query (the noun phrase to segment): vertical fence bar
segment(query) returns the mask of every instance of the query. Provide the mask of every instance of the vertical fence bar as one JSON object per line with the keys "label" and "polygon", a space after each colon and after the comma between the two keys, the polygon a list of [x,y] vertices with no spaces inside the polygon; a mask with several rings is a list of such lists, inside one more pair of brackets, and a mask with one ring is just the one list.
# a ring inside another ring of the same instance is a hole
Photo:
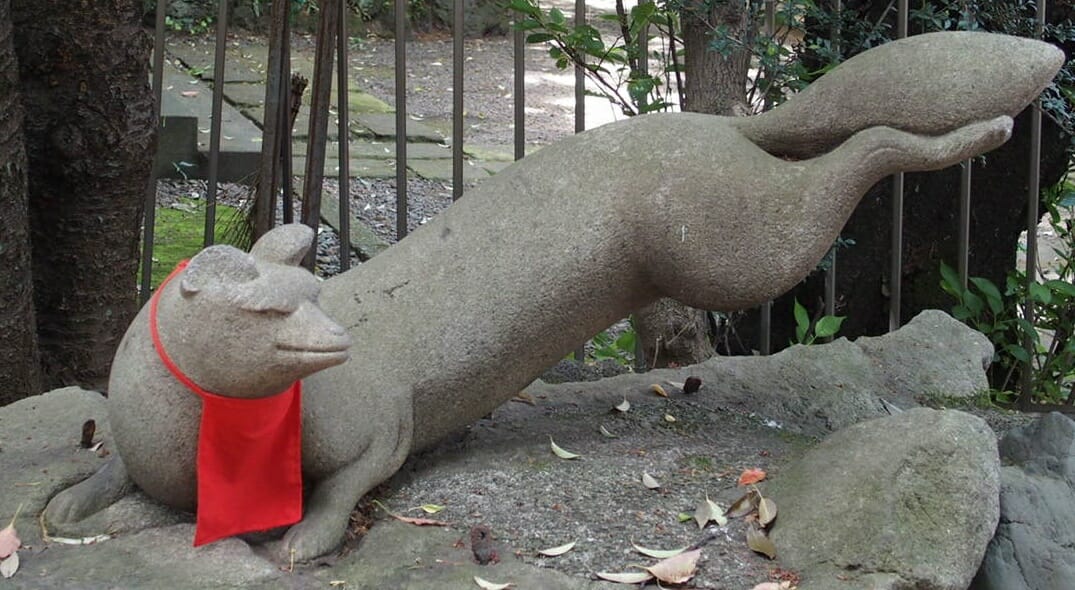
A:
{"label": "vertical fence bar", "polygon": [[337,74],[338,150],[339,174],[338,178],[339,190],[339,271],[343,272],[350,269],[350,197],[349,182],[350,178],[349,125],[349,67],[348,52],[347,1],[340,0],[337,29]]}
{"label": "vertical fence bar", "polygon": [[[970,215],[972,180],[973,164],[973,158],[969,158],[961,164],[959,207],[958,254],[958,271],[962,287],[966,290],[968,284],[969,270],[970,224]],[[974,30],[973,20],[974,16],[971,9],[968,5],[964,13],[964,19],[968,30]]]}
{"label": "vertical fence bar", "polygon": [[[891,256],[889,286],[890,298],[889,321],[889,330],[893,331],[899,328],[901,321],[902,258],[903,240],[904,180],[904,174],[900,172],[893,175]],[[897,14],[897,38],[901,39],[906,37],[908,32],[908,0],[899,0]]]}
{"label": "vertical fence bar", "polygon": [[[278,137],[280,160],[280,184],[273,183],[274,189],[270,200],[273,219],[275,219],[275,187],[280,185],[282,194],[282,219],[285,224],[294,223],[293,182],[292,144],[293,134],[293,116],[290,52],[290,19],[285,17],[280,48],[280,73],[279,86],[280,104],[278,120],[280,124]],[[301,103],[301,96],[293,98]]]}
{"label": "vertical fence bar", "polygon": [[[262,131],[262,147],[252,215],[253,219],[253,238],[258,238],[273,227],[275,220],[275,199],[282,141],[289,135],[280,133],[284,127],[280,119],[288,120],[288,112],[282,97],[287,91],[283,75],[284,68],[281,62],[290,58],[285,46],[290,3],[273,3],[270,14],[270,27],[264,113],[264,123]],[[289,203],[285,200],[285,209]]]}
{"label": "vertical fence bar", "polygon": [[[155,231],[155,215],[157,184],[155,169],[151,173],[147,185],[144,203],[142,248],[140,288],[140,301],[143,305],[150,299],[152,286],[153,248]],[[163,79],[166,0],[157,0],[156,8],[153,62],[152,89],[154,97],[155,123],[159,132],[160,128]]]}
{"label": "vertical fence bar", "polygon": [[963,290],[967,288],[969,272],[970,210],[971,200],[973,159],[969,159],[961,163],[961,171],[959,205],[958,252],[958,271]]}
{"label": "vertical fence bar", "polygon": [[464,20],[464,0],[453,0],[453,115],[452,150],[453,172],[452,197],[453,201],[459,199],[463,193],[464,116]]}
{"label": "vertical fence bar", "polygon": [[[759,340],[760,354],[767,355],[772,351],[771,340],[772,310],[773,303],[771,299],[760,306],[760,324],[759,328],[760,336]],[[775,0],[766,0],[764,5],[765,15],[764,21],[765,25],[765,34],[771,38],[775,33]],[[765,97],[765,102],[767,108],[769,105],[769,98]]]}
{"label": "vertical fence bar", "polygon": [[219,172],[220,142],[221,138],[225,60],[228,19],[228,1],[220,0],[219,5],[215,44],[214,75],[211,110],[211,122],[210,145],[203,245],[207,247],[214,243],[217,188]]}
{"label": "vertical fence bar", "polygon": [[[574,132],[579,133],[585,131],[585,69],[580,65],[576,65],[574,71]],[[585,0],[576,0],[574,20],[576,27],[580,27],[586,24],[586,5]],[[635,352],[635,366],[645,371],[645,364],[642,342],[636,338]],[[585,359],[585,343],[574,351],[575,360],[582,363]],[[640,33],[640,42],[643,37],[644,33]]]}
{"label": "vertical fence bar", "polygon": [[[583,132],[586,128],[585,103],[585,69],[580,65],[576,65],[575,69],[574,104],[574,129],[576,133]],[[575,0],[575,24],[577,28],[586,24],[586,4],[585,0]]]}
{"label": "vertical fence bar", "polygon": [[[333,84],[333,63],[336,46],[337,20],[339,13],[338,5],[345,0],[321,0],[317,38],[309,122],[307,158],[305,164],[305,178],[301,210],[301,221],[316,231],[319,227],[328,129],[329,107],[331,103],[331,88]],[[304,266],[312,272],[316,259],[316,248],[311,248],[304,260]]]}
{"label": "vertical fence bar", "polygon": [[514,157],[517,161],[525,156],[525,31],[515,29],[513,37],[514,111]]}
{"label": "vertical fence bar", "polygon": [[[1033,298],[1031,294],[1031,286],[1036,283],[1037,265],[1037,229],[1039,218],[1041,138],[1042,116],[1040,98],[1032,104],[1031,123],[1030,163],[1027,200],[1026,286],[1027,295],[1024,304],[1024,318],[1031,327],[1035,325],[1036,312]],[[1020,394],[1018,400],[1019,407],[1024,410],[1030,409],[1034,385],[1033,362],[1036,351],[1033,337],[1029,332],[1024,334],[1022,344],[1027,354],[1027,359],[1023,364],[1020,379]],[[1045,1],[1039,1],[1037,6],[1035,34],[1038,38],[1042,38],[1045,21]]]}
{"label": "vertical fence bar", "polygon": [[269,43],[269,62],[266,71],[266,107],[264,107],[264,124],[261,129],[261,156],[258,166],[257,186],[254,192],[253,229],[252,239],[257,239],[272,228],[276,217],[276,204],[277,170],[280,170],[281,143],[286,136],[282,121],[287,119],[287,108],[283,106],[284,86],[283,61],[288,59],[284,46],[285,35],[289,6],[281,2],[273,4],[270,14]]}
{"label": "vertical fence bar", "polygon": [[407,134],[406,127],[407,117],[406,94],[406,40],[407,4],[406,0],[394,0],[395,18],[394,40],[395,58],[395,91],[396,113],[396,234],[397,240],[402,240],[408,233],[407,165]]}
{"label": "vertical fence bar", "polygon": [[[834,244],[831,250],[829,266],[825,273],[825,279],[824,314],[830,316],[835,316],[836,292],[836,273],[838,254],[838,247]],[[841,56],[842,38],[842,0],[833,0],[833,11],[836,16],[831,38],[832,46],[837,55]],[[832,341],[830,336],[826,341]]]}

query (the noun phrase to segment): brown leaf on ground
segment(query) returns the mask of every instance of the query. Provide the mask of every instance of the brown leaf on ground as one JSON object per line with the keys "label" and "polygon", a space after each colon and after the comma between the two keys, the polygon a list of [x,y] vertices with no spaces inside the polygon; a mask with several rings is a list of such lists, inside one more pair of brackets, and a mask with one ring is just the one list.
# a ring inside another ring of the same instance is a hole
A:
{"label": "brown leaf on ground", "polygon": [[766,473],[764,470],[756,468],[752,468],[743,471],[738,480],[738,486],[744,486],[754,484],[766,479]]}

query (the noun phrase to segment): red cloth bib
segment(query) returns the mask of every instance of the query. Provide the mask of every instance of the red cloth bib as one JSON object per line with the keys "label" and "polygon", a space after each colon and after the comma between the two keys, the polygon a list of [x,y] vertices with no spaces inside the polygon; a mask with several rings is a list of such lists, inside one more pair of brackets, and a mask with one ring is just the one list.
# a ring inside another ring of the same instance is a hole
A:
{"label": "red cloth bib", "polygon": [[157,302],[166,284],[187,266],[184,260],[160,286],[150,303],[149,320],[152,341],[161,360],[175,378],[203,400],[197,454],[197,520],[194,547],[242,533],[265,530],[298,522],[302,516],[301,434],[301,380],[282,393],[267,397],[252,399],[227,397],[205,391],[182,372],[167,354],[161,342],[157,322]]}

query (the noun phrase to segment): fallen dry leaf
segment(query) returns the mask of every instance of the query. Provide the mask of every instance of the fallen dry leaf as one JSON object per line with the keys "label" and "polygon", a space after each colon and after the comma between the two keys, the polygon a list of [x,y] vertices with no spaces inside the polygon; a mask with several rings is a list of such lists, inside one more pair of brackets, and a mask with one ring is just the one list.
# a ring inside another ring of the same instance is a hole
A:
{"label": "fallen dry leaf", "polygon": [[16,510],[16,512],[11,521],[4,529],[0,529],[0,559],[6,558],[15,552],[21,545],[21,541],[17,535],[14,525],[22,506],[20,505]]}
{"label": "fallen dry leaf", "polygon": [[183,91],[179,94],[184,97],[197,97],[199,93],[198,91],[194,90],[186,90],[188,91]]}
{"label": "fallen dry leaf", "polygon": [[758,522],[764,527],[768,525],[776,518],[777,512],[777,507],[774,501],[769,498],[761,498],[758,507]]}
{"label": "fallen dry leaf", "polygon": [[651,580],[654,576],[646,570],[642,572],[624,572],[620,573],[610,572],[597,572],[596,575],[600,578],[605,580],[623,584],[640,584]]}
{"label": "fallen dry leaf", "polygon": [[698,523],[700,529],[704,528],[710,521],[715,521],[720,526],[725,526],[727,523],[727,519],[724,515],[724,509],[716,503],[711,501],[706,494],[704,500],[697,506],[694,516],[695,521]]}
{"label": "fallen dry leaf", "polygon": [[663,560],[645,569],[662,582],[673,584],[681,584],[687,582],[695,574],[697,563],[701,553],[701,549],[693,549]]}
{"label": "fallen dry leaf", "polygon": [[615,409],[623,413],[625,413],[631,409],[631,405],[625,397],[621,403],[614,406],[614,410]]}
{"label": "fallen dry leaf", "polygon": [[731,518],[736,518],[744,516],[753,511],[758,504],[761,495],[756,490],[752,489],[735,501],[725,512],[725,516]]}
{"label": "fallen dry leaf", "polygon": [[753,590],[793,590],[791,583],[787,581],[781,582],[765,582],[758,584],[751,589]]}
{"label": "fallen dry leaf", "polygon": [[418,507],[424,512],[428,514],[435,514],[444,510],[446,507],[441,505],[431,504],[424,504]]}
{"label": "fallen dry leaf", "polygon": [[400,521],[418,526],[450,526],[448,522],[431,519],[412,517],[408,517],[391,513],[388,514]]}
{"label": "fallen dry leaf", "polygon": [[752,525],[747,528],[746,534],[748,547],[754,551],[765,555],[770,559],[775,559],[777,551],[775,546],[762,529]]}
{"label": "fallen dry leaf", "polygon": [[21,545],[21,541],[17,535],[13,525],[9,525],[0,531],[0,559],[6,558],[17,550]]}
{"label": "fallen dry leaf", "polygon": [[648,548],[640,546],[632,542],[632,545],[635,550],[640,553],[647,556],[659,559],[664,559],[676,556],[686,551],[689,547],[683,547],[678,549],[668,550],[661,550]]}
{"label": "fallen dry leaf", "polygon": [[664,388],[658,384],[652,384],[649,389],[658,396],[663,397],[668,397],[668,395]]}
{"label": "fallen dry leaf", "polygon": [[525,403],[532,406],[536,406],[537,403],[534,397],[525,391],[521,391],[510,400],[516,402]]}
{"label": "fallen dry leaf", "polygon": [[546,556],[553,557],[565,554],[575,546],[576,542],[571,542],[566,544],[538,551],[540,554]]}
{"label": "fallen dry leaf", "polygon": [[479,587],[485,590],[504,590],[512,586],[512,583],[494,583],[483,579],[477,576],[474,576],[474,580]]}
{"label": "fallen dry leaf", "polygon": [[430,519],[403,516],[390,511],[384,504],[377,500],[373,500],[373,504],[378,507],[390,516],[400,521],[418,526],[451,526],[448,522]]}
{"label": "fallen dry leaf", "polygon": [[46,535],[42,538],[47,542],[69,545],[89,545],[108,540],[112,538],[110,535],[104,534],[99,534],[99,535],[80,538],[54,537]]}
{"label": "fallen dry leaf", "polygon": [[568,460],[577,459],[580,455],[566,450],[558,446],[553,440],[550,435],[550,446],[553,453],[557,456],[562,459]]}
{"label": "fallen dry leaf", "polygon": [[660,483],[654,478],[647,473],[643,472],[641,480],[644,486],[649,489],[657,489],[660,487]]}
{"label": "fallen dry leaf", "polygon": [[751,468],[742,472],[738,480],[738,486],[744,486],[754,484],[765,479],[766,475],[766,471],[756,468]]}
{"label": "fallen dry leaf", "polygon": [[11,577],[15,574],[19,567],[19,556],[17,551],[11,553],[8,557],[0,561],[0,576],[6,579]]}
{"label": "fallen dry leaf", "polygon": [[618,438],[616,434],[611,433],[604,425],[600,425],[599,430],[602,435],[608,438]]}

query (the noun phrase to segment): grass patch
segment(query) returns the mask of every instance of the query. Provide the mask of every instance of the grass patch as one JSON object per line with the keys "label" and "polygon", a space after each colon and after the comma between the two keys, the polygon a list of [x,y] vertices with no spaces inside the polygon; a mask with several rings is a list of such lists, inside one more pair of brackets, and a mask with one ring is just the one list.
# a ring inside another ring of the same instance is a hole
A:
{"label": "grass patch", "polygon": [[[151,283],[154,290],[162,282],[181,260],[190,258],[202,250],[204,235],[205,213],[205,204],[203,200],[189,199],[180,199],[179,204],[169,207],[157,207],[154,227],[153,260]],[[235,230],[243,221],[243,213],[234,207],[218,204],[216,208],[215,243],[233,245],[245,249]],[[138,276],[141,282],[141,269]]]}

